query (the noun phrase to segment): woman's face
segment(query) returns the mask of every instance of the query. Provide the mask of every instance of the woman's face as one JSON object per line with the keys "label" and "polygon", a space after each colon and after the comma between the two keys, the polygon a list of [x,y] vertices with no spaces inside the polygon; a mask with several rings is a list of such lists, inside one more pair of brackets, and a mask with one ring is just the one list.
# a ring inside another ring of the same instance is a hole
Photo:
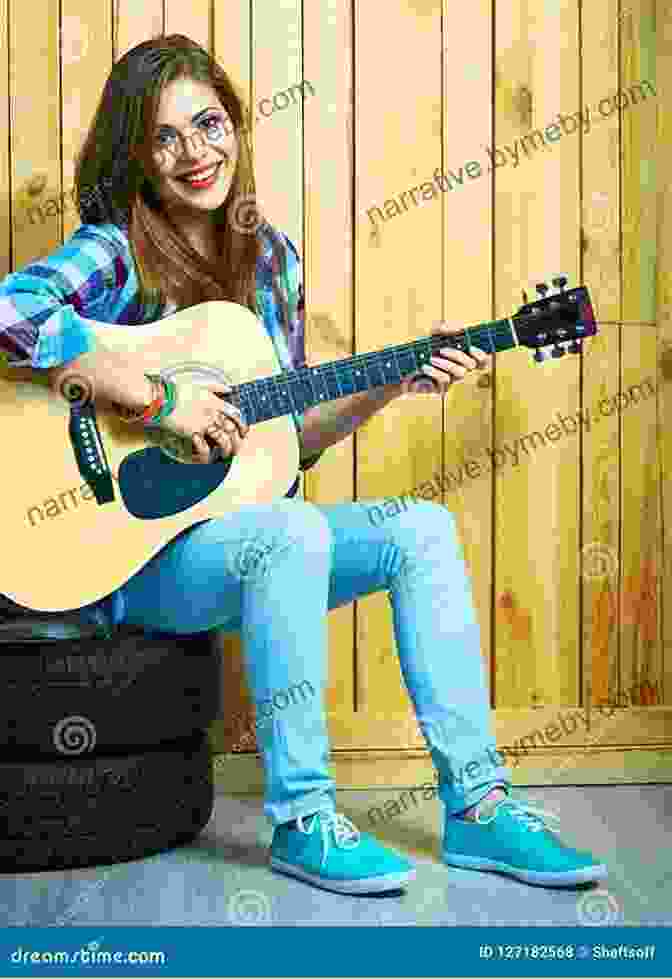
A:
{"label": "woman's face", "polygon": [[230,118],[210,85],[183,78],[166,85],[161,97],[151,149],[155,170],[154,185],[159,196],[167,209],[181,214],[213,211],[225,202],[234,176],[238,159],[238,144]]}

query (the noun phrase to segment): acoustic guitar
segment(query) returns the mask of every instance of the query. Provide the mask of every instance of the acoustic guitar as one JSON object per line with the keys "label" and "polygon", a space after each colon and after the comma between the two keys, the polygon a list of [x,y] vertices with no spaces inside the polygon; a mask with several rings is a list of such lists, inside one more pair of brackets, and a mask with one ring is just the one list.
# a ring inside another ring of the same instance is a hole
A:
{"label": "acoustic guitar", "polygon": [[121,586],[166,544],[187,527],[248,504],[268,503],[283,497],[296,479],[300,449],[291,413],[415,375],[437,350],[450,346],[467,351],[473,345],[493,354],[523,346],[534,349],[534,361],[580,352],[583,339],[598,332],[587,288],[565,288],[567,279],[556,276],[553,290],[543,283],[536,287],[542,298],[525,303],[512,317],[479,324],[450,335],[439,334],[314,366],[279,373],[274,346],[261,320],[245,307],[226,301],[209,301],[143,326],[99,325],[93,328],[102,347],[133,355],[145,370],[198,383],[225,383],[234,386],[227,399],[240,407],[250,428],[238,456],[224,460],[213,451],[209,464],[191,463],[191,443],[163,431],[124,423],[113,406],[95,404],[84,394],[59,393],[50,386],[43,370],[0,366],[0,422],[9,454],[5,457],[2,480],[0,592],[26,608],[59,613],[96,601]]}

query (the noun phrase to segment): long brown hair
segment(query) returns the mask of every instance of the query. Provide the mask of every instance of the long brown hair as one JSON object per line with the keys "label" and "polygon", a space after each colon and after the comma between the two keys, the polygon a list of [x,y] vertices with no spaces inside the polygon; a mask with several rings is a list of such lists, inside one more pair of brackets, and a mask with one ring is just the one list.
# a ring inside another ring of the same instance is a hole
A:
{"label": "long brown hair", "polygon": [[[246,120],[248,110],[227,74],[201,46],[182,34],[160,35],[133,48],[115,63],[107,80],[93,120],[76,161],[75,188],[77,205],[82,223],[112,223],[125,225],[137,268],[142,306],[167,303],[167,287],[181,309],[206,300],[221,299],[242,303],[256,313],[256,262],[259,251],[258,237],[226,218],[230,203],[247,195],[254,201],[256,191],[252,152]],[[227,200],[214,213],[218,259],[214,265],[191,246],[178,227],[164,211],[152,184],[152,137],[163,87],[180,77],[211,85],[231,119],[238,142],[238,162]]]}

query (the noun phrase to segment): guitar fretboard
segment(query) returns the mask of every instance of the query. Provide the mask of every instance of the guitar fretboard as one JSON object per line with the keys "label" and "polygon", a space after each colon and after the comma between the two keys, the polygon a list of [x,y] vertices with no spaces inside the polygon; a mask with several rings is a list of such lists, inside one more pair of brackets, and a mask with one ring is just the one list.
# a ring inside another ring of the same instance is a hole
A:
{"label": "guitar fretboard", "polygon": [[510,319],[504,319],[478,325],[453,334],[437,334],[407,343],[322,364],[290,371],[235,386],[227,397],[229,401],[239,404],[249,425],[295,412],[302,413],[317,404],[334,400],[392,383],[400,383],[402,379],[418,372],[441,348],[452,347],[467,352],[472,345],[492,354],[518,345]]}

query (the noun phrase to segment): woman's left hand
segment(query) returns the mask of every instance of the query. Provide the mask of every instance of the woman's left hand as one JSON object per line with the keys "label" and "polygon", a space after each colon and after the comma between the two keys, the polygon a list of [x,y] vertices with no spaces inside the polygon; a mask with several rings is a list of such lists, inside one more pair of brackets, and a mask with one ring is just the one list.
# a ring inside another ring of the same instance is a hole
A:
{"label": "woman's left hand", "polygon": [[[479,348],[471,346],[469,354],[452,347],[446,347],[439,350],[419,372],[403,380],[401,384],[401,393],[435,392],[443,394],[456,380],[461,380],[473,370],[484,371],[492,366],[492,355],[484,352]],[[444,322],[435,325],[431,331],[431,335],[440,334],[450,335],[462,331],[462,326],[450,326]]]}

